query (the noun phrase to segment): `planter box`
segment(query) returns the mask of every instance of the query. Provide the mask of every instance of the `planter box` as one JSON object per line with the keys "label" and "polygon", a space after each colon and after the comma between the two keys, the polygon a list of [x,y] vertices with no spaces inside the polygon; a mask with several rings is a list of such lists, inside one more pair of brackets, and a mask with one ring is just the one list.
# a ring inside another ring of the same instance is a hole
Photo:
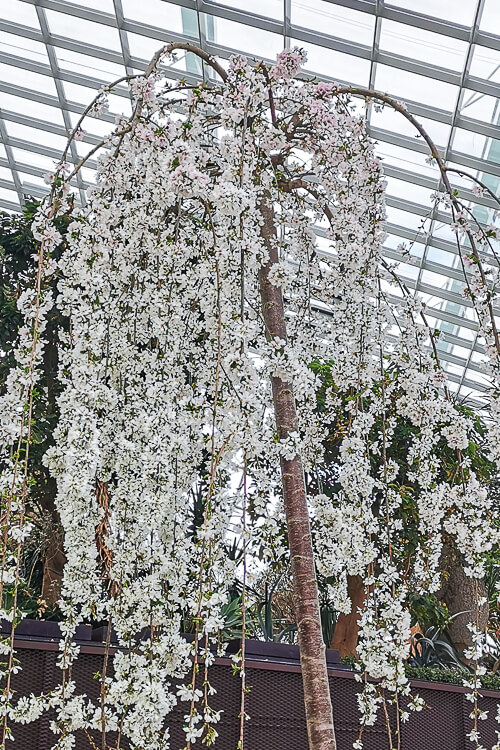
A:
{"label": "planter box", "polygon": [[[246,644],[248,659],[245,670],[250,691],[246,696],[245,709],[250,718],[244,725],[244,745],[246,750],[308,750],[301,676],[297,646],[249,640]],[[472,727],[470,702],[465,697],[467,690],[459,686],[412,680],[415,689],[425,700],[428,708],[411,716],[410,720],[401,726],[401,750],[470,750],[471,744],[466,735]],[[56,665],[58,656],[56,644],[30,637],[18,641],[16,655],[22,669],[12,676],[12,686],[17,696],[44,693],[60,684],[62,673]],[[216,659],[210,670],[210,682],[217,691],[211,698],[211,707],[223,712],[216,728],[219,734],[213,750],[234,750],[239,740],[241,703],[241,678],[233,673],[230,655]],[[337,668],[328,670],[334,711],[338,750],[351,750],[359,730],[359,717],[357,697],[361,687],[350,670]],[[102,673],[106,652],[102,644],[89,641],[81,645],[81,653],[73,666],[72,675],[76,685],[76,694],[85,694],[94,702],[99,701],[100,682],[96,675]],[[7,741],[6,750],[48,750],[57,739],[50,729],[50,714],[45,713],[37,721],[27,724],[12,725],[15,741]],[[487,720],[480,722],[481,739],[485,748],[495,744],[498,725],[495,719],[500,693],[481,689],[480,708],[489,712]],[[178,750],[185,745],[184,720],[186,705],[182,701],[173,708],[166,721],[170,732],[172,750]],[[387,750],[388,741],[384,715],[380,710],[376,723],[366,727],[363,736],[365,750]],[[76,734],[75,750],[89,750],[89,738],[79,729]],[[101,745],[100,732],[95,732],[92,737],[96,747]],[[110,733],[108,743],[110,747],[116,747],[117,737]],[[196,682],[202,689],[204,677],[201,669]],[[388,706],[391,723],[395,727],[393,706]],[[240,641],[232,641],[233,654],[240,648]],[[122,740],[121,750],[129,750],[129,744]],[[113,653],[106,668],[111,671]]]}
{"label": "planter box", "polygon": [[[15,629],[15,639],[60,640],[62,636],[58,621],[49,621],[26,619],[20,622]],[[91,641],[92,627],[89,625],[80,625],[76,627],[75,638],[76,641]],[[11,623],[5,620],[1,620],[1,634],[4,636],[11,634]]]}
{"label": "planter box", "polygon": [[[278,642],[247,639],[245,643],[245,652],[246,658],[263,660],[287,662],[299,664],[300,660],[299,646],[295,644],[290,644]],[[338,650],[328,649],[326,651],[327,666],[337,668],[344,668],[340,665],[339,654]],[[235,639],[228,644],[227,652],[231,654],[237,653],[241,648],[241,639]]]}

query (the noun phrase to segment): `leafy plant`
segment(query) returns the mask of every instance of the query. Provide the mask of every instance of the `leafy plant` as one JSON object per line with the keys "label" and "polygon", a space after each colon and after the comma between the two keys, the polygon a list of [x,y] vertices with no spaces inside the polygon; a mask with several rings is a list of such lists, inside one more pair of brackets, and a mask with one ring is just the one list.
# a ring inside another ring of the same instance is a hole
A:
{"label": "leafy plant", "polygon": [[409,659],[409,665],[417,667],[437,667],[468,671],[467,667],[461,660],[458,651],[440,629],[435,626],[430,626],[425,632],[425,634],[418,633],[411,637],[411,655]]}
{"label": "leafy plant", "polygon": [[321,606],[320,612],[323,640],[326,648],[329,648],[332,641],[337,621],[337,611],[330,605],[326,604]]}
{"label": "leafy plant", "polygon": [[257,621],[259,629],[263,636],[263,640],[268,641],[281,642],[286,639],[290,642],[293,642],[297,628],[295,624],[289,624],[283,629],[277,632],[277,624],[273,615],[273,596],[281,578],[278,578],[271,588],[267,582],[265,585],[264,601],[258,602],[255,609]]}
{"label": "leafy plant", "polygon": [[440,602],[434,594],[422,594],[410,593],[408,600],[408,604],[412,620],[412,625],[419,624],[422,631],[426,631],[433,626],[443,631],[447,628],[452,618],[446,605]]}
{"label": "leafy plant", "polygon": [[[221,633],[221,637],[223,641],[235,639],[241,639],[243,636],[243,617],[241,596],[236,596],[221,607],[220,613],[224,620],[224,625]],[[255,627],[255,623],[253,615],[250,609],[246,609],[245,614],[245,631],[246,637],[250,637],[253,633]]]}

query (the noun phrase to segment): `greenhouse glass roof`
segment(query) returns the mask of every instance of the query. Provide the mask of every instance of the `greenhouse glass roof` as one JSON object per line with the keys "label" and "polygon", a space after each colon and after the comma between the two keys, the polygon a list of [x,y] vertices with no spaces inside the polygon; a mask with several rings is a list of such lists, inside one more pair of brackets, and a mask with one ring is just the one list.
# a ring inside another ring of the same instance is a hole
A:
{"label": "greenhouse glass roof", "polygon": [[[26,195],[41,197],[47,190],[43,177],[60,157],[68,131],[99,88],[123,74],[143,71],[154,51],[168,40],[193,41],[215,55],[227,58],[234,50],[271,61],[286,46],[301,46],[308,52],[307,72],[323,79],[376,88],[402,99],[427,129],[449,164],[466,168],[500,194],[500,0],[327,0],[73,0],[2,0],[0,11],[0,209],[19,211]],[[482,348],[477,339],[475,314],[462,293],[464,283],[449,219],[433,207],[431,196],[439,187],[438,170],[426,162],[427,149],[401,116],[386,109],[380,112],[368,108],[370,133],[376,140],[388,180],[386,257],[400,262],[399,274],[427,303],[429,322],[443,331],[439,341],[441,359],[456,393],[478,400],[488,383],[482,371]],[[72,144],[71,159],[76,162],[108,132],[117,114],[131,110],[126,88],[117,88],[110,98],[111,112],[100,119],[88,119],[84,141]],[[196,58],[181,56],[169,73],[173,78],[196,77],[203,73]],[[474,198],[476,219],[487,224],[496,219],[490,198]],[[96,160],[90,160],[80,173],[75,189],[83,202],[86,185],[92,182]],[[411,243],[412,263],[403,262],[397,248],[402,242]],[[466,200],[470,182],[456,182]]]}

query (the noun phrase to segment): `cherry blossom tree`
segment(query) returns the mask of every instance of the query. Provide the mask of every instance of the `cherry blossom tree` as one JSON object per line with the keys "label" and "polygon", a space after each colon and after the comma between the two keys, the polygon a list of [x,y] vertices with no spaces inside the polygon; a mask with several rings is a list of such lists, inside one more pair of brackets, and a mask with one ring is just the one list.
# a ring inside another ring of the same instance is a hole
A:
{"label": "cherry blossom tree", "polygon": [[[12,703],[11,676],[14,670],[13,633],[1,646],[7,657],[3,703],[3,743],[8,738],[9,720],[35,719],[47,704],[56,710],[57,749],[71,748],[75,731],[101,732],[103,748],[109,731],[142,750],[168,747],[165,720],[176,701],[185,701],[186,749],[201,737],[208,745],[216,740],[217,713],[210,706],[209,668],[235,563],[224,553],[228,527],[238,509],[250,503],[254,512],[242,516],[245,552],[279,543],[279,524],[286,519],[310,750],[334,750],[336,744],[319,612],[316,567],[331,581],[331,596],[339,610],[349,611],[348,576],[362,576],[367,593],[359,621],[361,728],[374,722],[379,706],[396,705],[397,727],[388,727],[391,747],[400,747],[399,722],[408,718],[400,695],[410,709],[421,710],[422,701],[410,692],[403,666],[409,652],[410,619],[407,602],[409,587],[432,592],[438,588],[443,529],[455,539],[471,578],[482,576],[484,552],[499,541],[491,516],[491,499],[466,456],[472,424],[453,406],[421,303],[414,299],[382,257],[385,188],[382,169],[352,95],[394,107],[416,127],[440,168],[446,197],[463,257],[472,267],[466,276],[487,346],[495,388],[492,399],[491,452],[498,461],[498,338],[494,315],[495,270],[483,264],[481,250],[497,230],[472,227],[434,144],[404,106],[384,94],[297,78],[305,54],[297,49],[281,53],[273,66],[232,56],[227,71],[203,51],[186,44],[170,44],[155,55],[144,76],[126,77],[135,101],[132,117],[120,119],[101,152],[96,186],[89,191],[88,205],[75,214],[68,200],[69,182],[84,162],[71,169],[66,152],[50,179],[51,193],[35,221],[37,286],[19,301],[25,321],[2,403],[2,588],[12,593],[11,605],[1,613],[15,625],[22,615],[17,604],[22,543],[29,532],[25,519],[33,402],[43,350],[47,315],[54,303],[48,279],[59,272],[57,307],[69,321],[59,349],[60,415],[54,446],[44,458],[57,482],[57,505],[64,529],[66,561],[62,598],[61,686],[50,694]],[[119,638],[112,677],[103,669],[100,700],[95,704],[77,693],[69,668],[79,652],[71,638],[79,622],[105,619]],[[394,431],[393,401],[397,414],[414,425],[406,459],[418,491],[419,542],[409,578],[398,565],[399,545],[405,544],[395,479],[400,469],[389,453]],[[303,472],[325,472],[324,436],[347,398],[348,406],[341,445],[339,486],[335,493],[307,495]],[[219,76],[197,86],[171,82],[162,65],[180,50],[196,53]],[[194,539],[189,532],[189,493],[208,454],[203,522]],[[317,409],[318,378],[309,364],[329,362],[332,381],[322,414]],[[457,454],[457,476],[450,482],[438,473],[442,441]],[[71,213],[67,247],[57,264],[51,256],[60,239],[53,219]],[[82,138],[85,116],[106,108],[107,87],[87,109],[71,137]],[[478,745],[478,669],[471,687],[474,706],[471,738]],[[186,613],[195,623],[194,643],[187,643],[180,630]],[[473,625],[475,641],[471,661],[479,660],[482,633]],[[322,227],[329,251],[319,246],[313,225]],[[370,472],[370,454],[380,456],[378,475]],[[314,519],[317,559],[313,555],[310,520]],[[174,693],[170,683],[181,676],[185,681]],[[244,477],[237,490],[229,478]]]}

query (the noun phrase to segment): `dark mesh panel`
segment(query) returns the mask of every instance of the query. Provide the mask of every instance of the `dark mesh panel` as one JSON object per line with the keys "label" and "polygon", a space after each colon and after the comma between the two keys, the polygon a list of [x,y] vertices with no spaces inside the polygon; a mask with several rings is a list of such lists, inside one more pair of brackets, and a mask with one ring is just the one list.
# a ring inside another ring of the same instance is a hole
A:
{"label": "dark mesh panel", "polygon": [[[257,662],[248,661],[246,667],[248,692],[246,696],[246,711],[251,717],[245,724],[245,750],[307,750],[307,736],[305,724],[302,686],[300,673],[292,670],[259,667]],[[408,722],[401,725],[401,750],[469,750],[472,746],[465,736],[473,726],[469,715],[473,706],[459,689],[448,686],[441,689],[419,688],[418,692],[428,705],[419,713],[412,713]],[[222,711],[220,723],[215,727],[219,735],[214,750],[236,750],[239,737],[241,686],[240,677],[233,675],[230,664],[217,662],[209,671],[209,680],[218,693],[210,697],[211,708]],[[56,664],[58,651],[18,648],[17,656],[23,669],[13,677],[12,688],[20,695],[38,694],[48,691],[60,683],[61,673]],[[351,750],[359,731],[359,717],[356,696],[361,687],[349,673],[329,675],[337,738],[338,750]],[[14,740],[7,743],[7,750],[50,750],[56,739],[50,728],[51,714],[46,714],[38,721],[29,725],[12,725]],[[103,671],[103,654],[82,653],[74,664],[73,672],[78,694],[85,694],[95,701],[99,699],[100,685],[94,675]],[[488,712],[488,720],[479,722],[482,745],[488,748],[496,742],[496,729],[500,727],[495,720],[500,693],[498,699],[490,696],[481,699],[480,707]],[[184,716],[189,710],[189,703],[181,702],[175,707],[168,722],[171,738],[171,750],[181,750],[185,745]],[[375,726],[366,728],[363,735],[365,750],[386,750],[389,746],[384,715],[381,709]],[[76,750],[90,750],[91,744],[83,732],[77,732]],[[91,736],[97,747],[101,747],[100,732]],[[202,667],[196,681],[202,689],[204,676]],[[109,734],[107,740],[111,747],[116,747],[116,738]],[[393,707],[388,706],[391,724],[395,727]],[[112,657],[108,665],[108,674],[112,674]],[[128,750],[128,744],[122,740],[120,748]]]}
{"label": "dark mesh panel", "polygon": [[401,731],[403,748],[412,749],[418,737],[419,750],[434,750],[441,748],[448,750],[465,750],[466,744],[463,717],[463,694],[459,692],[447,692],[430,689],[420,688],[416,691],[427,704],[419,713],[410,712],[410,719],[402,725]]}

